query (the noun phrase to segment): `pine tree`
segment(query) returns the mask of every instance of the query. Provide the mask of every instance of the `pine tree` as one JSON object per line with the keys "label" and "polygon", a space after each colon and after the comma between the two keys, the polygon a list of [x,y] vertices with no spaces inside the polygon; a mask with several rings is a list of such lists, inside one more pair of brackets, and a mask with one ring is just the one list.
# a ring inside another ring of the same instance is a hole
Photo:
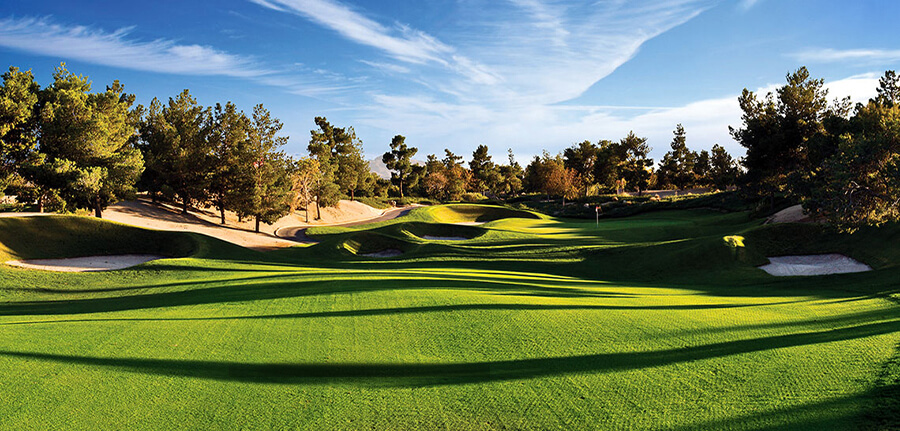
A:
{"label": "pine tree", "polygon": [[389,170],[393,171],[391,181],[397,184],[399,188],[401,199],[404,195],[404,183],[408,182],[408,178],[413,171],[413,167],[411,163],[411,158],[417,153],[418,149],[414,147],[409,147],[405,142],[405,137],[401,135],[395,135],[390,144],[391,151],[385,153],[382,157],[383,162]]}
{"label": "pine tree", "polygon": [[102,210],[112,202],[134,194],[134,186],[143,168],[143,157],[133,146],[139,110],[130,109],[135,99],[133,95],[124,94],[124,88],[116,80],[103,92],[90,94],[91,86],[87,78],[70,73],[63,64],[54,72],[54,83],[41,93],[40,136],[39,150],[45,157],[45,162],[57,166],[70,166],[65,171],[72,176],[59,193],[68,208],[87,208],[93,210],[96,217],[102,217]]}

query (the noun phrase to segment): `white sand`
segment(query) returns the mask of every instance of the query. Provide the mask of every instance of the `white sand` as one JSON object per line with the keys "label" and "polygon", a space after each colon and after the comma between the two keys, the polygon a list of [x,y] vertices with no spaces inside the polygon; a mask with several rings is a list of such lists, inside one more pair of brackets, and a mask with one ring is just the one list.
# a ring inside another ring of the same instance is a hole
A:
{"label": "white sand", "polygon": [[400,250],[396,249],[387,249],[376,252],[361,254],[361,256],[370,257],[383,258],[394,257],[402,255],[404,253]]}
{"label": "white sand", "polygon": [[58,259],[47,259],[13,260],[5,262],[6,264],[30,269],[36,269],[61,272],[77,272],[104,271],[122,269],[134,266],[154,260],[165,259],[166,256],[138,254],[131,255],[93,256]]}
{"label": "white sand", "polygon": [[869,266],[841,254],[825,254],[821,255],[768,257],[770,263],[759,268],[774,276],[806,276],[861,272],[873,270]]}
{"label": "white sand", "polygon": [[439,236],[423,235],[422,238],[427,240],[450,241],[463,241],[471,239],[469,238],[464,237],[448,236]]}
{"label": "white sand", "polygon": [[455,225],[472,226],[482,225],[486,223],[487,222],[482,222],[472,221],[470,222],[460,222],[454,223]]}
{"label": "white sand", "polygon": [[766,223],[797,223],[808,222],[812,219],[806,214],[805,214],[801,205],[794,205],[778,212],[774,214],[767,219]]}

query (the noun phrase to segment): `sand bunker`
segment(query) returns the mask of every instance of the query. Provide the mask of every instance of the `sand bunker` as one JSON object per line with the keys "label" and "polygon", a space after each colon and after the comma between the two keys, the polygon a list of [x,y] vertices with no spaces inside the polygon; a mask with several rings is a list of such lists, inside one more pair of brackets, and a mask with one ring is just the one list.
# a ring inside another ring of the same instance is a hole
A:
{"label": "sand bunker", "polygon": [[794,205],[778,212],[769,217],[766,221],[767,224],[782,223],[807,223],[813,221],[811,217],[805,213],[801,205]]}
{"label": "sand bunker", "polygon": [[469,226],[476,226],[485,224],[486,222],[471,221],[469,222],[462,222],[452,223],[456,225]]}
{"label": "sand bunker", "polygon": [[824,254],[822,255],[790,256],[772,257],[768,258],[771,263],[758,267],[773,276],[806,276],[861,272],[873,270],[869,266],[841,254]]}
{"label": "sand bunker", "polygon": [[423,235],[422,238],[427,240],[450,241],[460,241],[469,240],[470,238],[454,236],[439,236]]}
{"label": "sand bunker", "polygon": [[24,268],[63,272],[74,272],[107,271],[127,268],[151,261],[166,258],[165,256],[140,254],[132,254],[130,255],[98,256],[93,256],[59,259],[45,259],[13,260],[5,262],[7,264]]}
{"label": "sand bunker", "polygon": [[386,249],[377,252],[367,253],[361,254],[361,256],[370,257],[383,258],[394,257],[402,255],[404,253],[400,250],[396,249]]}

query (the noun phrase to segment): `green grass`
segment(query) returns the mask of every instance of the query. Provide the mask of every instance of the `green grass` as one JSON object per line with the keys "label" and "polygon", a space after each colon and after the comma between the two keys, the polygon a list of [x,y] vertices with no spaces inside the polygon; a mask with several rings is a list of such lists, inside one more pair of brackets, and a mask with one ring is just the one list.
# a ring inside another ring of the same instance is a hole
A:
{"label": "green grass", "polygon": [[[899,226],[893,225],[844,237],[806,225],[763,226],[746,214],[698,210],[662,211],[603,221],[557,219],[493,206],[457,205],[415,209],[408,217],[366,226],[309,229],[318,245],[263,253],[251,252],[201,236],[148,231],[84,218],[0,219],[0,242],[6,255],[24,257],[67,256],[104,250],[157,252],[177,257],[108,273],[63,274],[0,267],[0,429],[291,429],[865,429],[897,427],[900,366]],[[753,267],[770,255],[794,252],[845,252],[877,268],[867,273],[801,278],[774,278]],[[403,249],[404,255],[383,260],[357,254],[385,248]],[[426,241],[425,235],[470,237],[466,241]],[[462,221],[486,221],[478,226],[453,225]],[[743,248],[724,239],[740,235]]]}

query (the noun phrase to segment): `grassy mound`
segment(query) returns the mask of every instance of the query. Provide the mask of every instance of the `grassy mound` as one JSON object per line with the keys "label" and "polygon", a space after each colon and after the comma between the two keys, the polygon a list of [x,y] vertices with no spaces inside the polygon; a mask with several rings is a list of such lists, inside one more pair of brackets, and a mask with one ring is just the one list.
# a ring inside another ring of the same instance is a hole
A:
{"label": "grassy mound", "polygon": [[88,217],[68,216],[47,216],[43,217],[0,218],[0,260],[61,258],[100,255],[139,254],[153,254],[171,257],[185,257],[197,251],[199,245],[195,237],[184,233],[147,230]]}
{"label": "grassy mound", "polygon": [[409,248],[409,244],[403,241],[375,232],[360,232],[350,236],[340,244],[344,249],[355,255],[363,255],[381,252],[388,250],[398,250],[405,253]]}
{"label": "grassy mound", "polygon": [[419,238],[423,238],[427,236],[438,237],[454,237],[472,239],[484,234],[484,229],[472,226],[449,224],[414,222],[404,223],[401,227],[402,231]]}
{"label": "grassy mound", "polygon": [[424,212],[434,221],[440,223],[488,222],[508,218],[517,218],[536,219],[541,217],[531,212],[490,205],[453,204],[451,205],[443,205],[426,208]]}

